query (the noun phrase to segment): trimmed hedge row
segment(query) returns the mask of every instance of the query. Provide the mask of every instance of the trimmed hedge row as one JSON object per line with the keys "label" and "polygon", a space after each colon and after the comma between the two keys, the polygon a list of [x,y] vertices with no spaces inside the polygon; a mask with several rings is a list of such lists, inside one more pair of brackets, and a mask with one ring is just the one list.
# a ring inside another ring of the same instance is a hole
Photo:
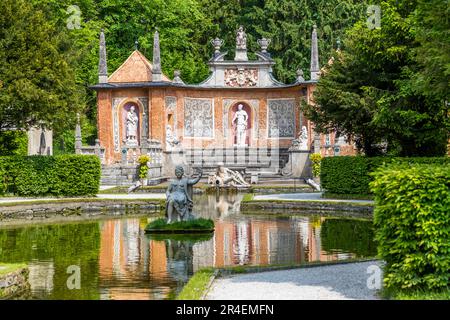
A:
{"label": "trimmed hedge row", "polygon": [[382,168],[373,174],[375,179],[370,185],[375,195],[375,203],[374,220],[380,258],[386,261],[384,272],[385,287],[389,289],[430,290],[450,288],[450,165],[419,165],[400,165]]}
{"label": "trimmed hedge row", "polygon": [[0,194],[4,194],[5,192],[12,193],[22,196],[44,196],[48,195],[61,196],[77,196],[94,195],[98,193],[100,184],[101,166],[98,156],[76,155],[61,155],[59,156],[8,156],[0,157]]}
{"label": "trimmed hedge row", "polygon": [[409,158],[387,157],[342,156],[335,157],[326,157],[321,160],[321,171],[320,176],[322,188],[328,193],[334,194],[367,195],[371,194],[369,183],[374,179],[369,175],[384,164],[397,163],[410,163],[433,164],[450,164],[450,157],[423,157]]}

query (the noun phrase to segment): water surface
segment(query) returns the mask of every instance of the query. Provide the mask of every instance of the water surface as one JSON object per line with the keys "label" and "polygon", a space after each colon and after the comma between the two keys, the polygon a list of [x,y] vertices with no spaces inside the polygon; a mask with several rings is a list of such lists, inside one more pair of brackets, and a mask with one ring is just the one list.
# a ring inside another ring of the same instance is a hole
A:
{"label": "water surface", "polygon": [[[30,267],[30,280],[33,298],[38,299],[165,299],[172,298],[178,293],[194,272],[204,267],[218,267],[240,265],[296,264],[318,261],[333,261],[359,257],[369,257],[377,254],[373,240],[372,221],[312,216],[275,217],[271,216],[250,216],[241,214],[238,209],[243,195],[230,194],[221,196],[211,195],[195,196],[195,212],[201,216],[215,219],[216,231],[210,238],[181,240],[177,238],[167,239],[153,238],[143,232],[146,225],[153,217],[128,217],[85,222],[0,228],[0,263],[27,262]],[[72,266],[80,267],[80,289],[73,289],[74,279]]]}

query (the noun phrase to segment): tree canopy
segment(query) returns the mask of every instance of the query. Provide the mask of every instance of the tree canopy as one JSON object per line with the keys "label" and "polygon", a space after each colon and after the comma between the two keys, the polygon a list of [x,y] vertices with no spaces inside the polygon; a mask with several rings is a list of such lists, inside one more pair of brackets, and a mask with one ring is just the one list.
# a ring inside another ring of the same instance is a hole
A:
{"label": "tree canopy", "polygon": [[75,80],[75,71],[72,66],[72,59],[67,48],[69,41],[65,34],[58,31],[41,10],[37,10],[31,4],[24,0],[5,0],[0,3],[0,66],[0,132],[9,129],[25,129],[34,125],[41,125],[56,128],[64,127],[68,120],[74,116],[80,104],[81,90]]}
{"label": "tree canopy", "polygon": [[[425,33],[430,32],[438,39],[436,32],[442,37],[449,31],[433,23],[433,31],[427,31],[426,25],[420,17],[434,15],[433,9],[422,1],[383,1],[381,5],[381,27],[373,29],[367,27],[365,21],[358,22],[347,33],[343,41],[344,47],[342,51],[335,53],[333,63],[325,67],[314,96],[315,105],[311,105],[306,108],[306,113],[315,124],[320,132],[335,130],[354,139],[359,149],[369,155],[375,155],[386,152],[406,156],[423,156],[440,155],[445,153],[449,133],[448,110],[445,100],[448,95],[448,76],[443,69],[448,68],[448,52],[443,51],[436,42],[434,50],[430,48]],[[442,61],[429,63],[431,49],[435,56],[439,50]],[[436,76],[430,73],[437,72]],[[438,18],[432,17],[437,22]]]}

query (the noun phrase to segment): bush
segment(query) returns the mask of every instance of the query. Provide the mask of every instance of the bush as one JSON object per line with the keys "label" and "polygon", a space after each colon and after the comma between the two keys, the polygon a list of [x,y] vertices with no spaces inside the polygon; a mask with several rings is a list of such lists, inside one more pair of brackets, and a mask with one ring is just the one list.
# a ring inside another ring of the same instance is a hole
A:
{"label": "bush", "polygon": [[364,195],[371,194],[369,183],[374,179],[370,174],[384,164],[395,163],[412,163],[435,164],[450,164],[450,157],[445,157],[435,158],[431,157],[427,158],[422,157],[410,158],[382,157],[346,156],[340,156],[336,157],[326,157],[321,160],[321,171],[320,175],[322,188],[328,193],[333,194]]}
{"label": "bush", "polygon": [[150,156],[146,155],[141,155],[140,157],[139,155],[138,161],[140,165],[139,170],[139,177],[140,179],[144,179],[147,178],[149,169],[147,163],[151,160]]}
{"label": "bush", "polygon": [[322,156],[318,153],[314,153],[310,155],[310,159],[312,163],[312,166],[313,176],[316,177],[320,176],[320,172]]}
{"label": "bush", "polygon": [[386,289],[415,290],[437,290],[449,288],[450,280],[450,165],[403,165],[384,167],[374,173],[374,180],[370,185],[375,195],[375,205],[374,221],[376,228],[376,238],[380,257],[386,261],[384,276],[385,285]]}
{"label": "bush", "polygon": [[60,156],[18,156],[0,157],[0,193],[10,192],[22,196],[43,196],[47,195],[62,196],[76,196],[93,195],[97,194],[99,189],[101,169],[100,160],[95,156],[73,155],[62,155]]}

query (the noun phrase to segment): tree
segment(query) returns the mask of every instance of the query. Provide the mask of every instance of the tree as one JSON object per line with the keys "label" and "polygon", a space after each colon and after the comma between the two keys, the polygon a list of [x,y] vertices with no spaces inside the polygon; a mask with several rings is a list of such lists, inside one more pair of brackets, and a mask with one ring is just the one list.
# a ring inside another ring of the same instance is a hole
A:
{"label": "tree", "polygon": [[314,96],[315,105],[306,106],[306,113],[317,126],[318,131],[325,132],[336,130],[353,138],[358,148],[370,156],[381,153],[380,143],[384,143],[390,153],[405,156],[421,156],[442,155],[445,151],[448,134],[448,115],[444,104],[436,98],[425,95],[416,89],[412,80],[420,69],[415,53],[420,47],[414,36],[416,21],[412,18],[416,8],[415,1],[386,1],[381,3],[382,9],[381,29],[369,29],[364,22],[358,22],[346,35],[344,42],[344,50],[340,53],[335,54],[333,63],[325,67]]}
{"label": "tree", "polygon": [[2,0],[0,6],[0,57],[0,132],[9,129],[26,129],[31,126],[42,125],[56,129],[64,127],[73,120],[80,105],[82,91],[76,83],[74,70],[70,63],[70,49],[67,45],[69,41],[66,35],[58,31],[41,10],[38,10],[25,0]]}

